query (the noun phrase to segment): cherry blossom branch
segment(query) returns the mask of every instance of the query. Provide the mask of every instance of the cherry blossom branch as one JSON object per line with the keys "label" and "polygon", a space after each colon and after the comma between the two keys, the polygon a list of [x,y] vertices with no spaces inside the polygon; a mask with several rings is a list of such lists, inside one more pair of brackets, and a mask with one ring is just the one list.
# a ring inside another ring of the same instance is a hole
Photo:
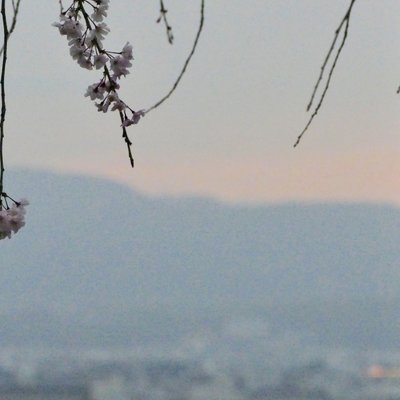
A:
{"label": "cherry blossom branch", "polygon": [[170,26],[166,16],[168,11],[165,7],[164,4],[163,0],[160,0],[160,15],[156,22],[159,23],[163,20],[165,27],[166,31],[167,39],[170,44],[173,44],[174,36],[173,37],[172,27]]}
{"label": "cherry blossom branch", "polygon": [[[11,237],[13,233],[17,233],[25,224],[25,206],[29,204],[27,200],[16,201],[4,192],[4,155],[3,151],[6,110],[6,95],[5,84],[8,49],[8,42],[10,37],[11,29],[8,25],[6,7],[6,0],[1,0],[1,18],[3,26],[3,41],[0,83],[1,103],[0,126],[0,240]],[[12,29],[16,28],[15,27],[16,16],[18,12],[19,0],[16,6],[13,0],[13,5],[14,13]]]}
{"label": "cherry blossom branch", "polygon": [[88,87],[85,96],[96,102],[95,105],[98,111],[105,113],[109,111],[118,111],[121,120],[122,136],[128,149],[128,154],[131,166],[135,166],[131,148],[132,142],[129,138],[126,127],[137,124],[144,114],[143,110],[136,111],[131,108],[119,97],[120,79],[128,74],[133,61],[132,46],[128,43],[118,52],[105,49],[101,43],[110,30],[104,21],[109,7],[109,0],[73,0],[68,8],[64,12],[62,1],[60,0],[60,22],[54,24],[59,30],[61,34],[67,36],[71,56],[84,69],[103,69],[102,79]]}
{"label": "cherry blossom branch", "polygon": [[12,234],[17,233],[25,224],[25,216],[26,212],[25,207],[30,203],[24,199],[17,201],[12,198],[5,192],[1,192],[0,197],[2,200],[2,207],[0,210],[0,240],[7,238],[11,238]]}
{"label": "cherry blossom branch", "polygon": [[343,36],[331,66],[320,97],[318,102],[307,123],[294,144],[294,148],[298,145],[319,111],[322,105],[326,95],[339,58],[348,36],[348,32],[352,9],[356,0],[351,0],[345,15],[335,31],[334,38],[322,65],[321,70],[311,96],[307,109],[308,112],[313,105],[317,91],[322,83],[328,62],[332,59],[334,50],[340,33],[343,31]]}
{"label": "cherry blossom branch", "polygon": [[[201,0],[201,16],[199,28],[192,48],[181,72],[170,91],[157,103],[147,110],[135,110],[119,97],[120,81],[121,77],[129,74],[129,69],[132,65],[133,58],[131,45],[127,43],[120,52],[107,50],[102,45],[102,41],[110,30],[103,21],[107,14],[110,0],[70,0],[70,6],[64,10],[63,1],[59,0],[60,10],[60,21],[54,24],[59,30],[60,34],[66,36],[72,57],[81,67],[89,70],[96,69],[103,69],[102,78],[97,82],[89,86],[85,95],[95,102],[98,111],[104,112],[113,111],[118,111],[121,123],[122,137],[127,147],[130,164],[134,168],[134,159],[132,153],[132,142],[129,137],[126,128],[139,122],[146,113],[158,107],[171,96],[179,84],[195,52],[204,25],[204,6],[205,0]],[[166,26],[168,39],[171,44],[173,40],[172,30],[166,17],[167,11],[162,0],[160,0],[160,16],[159,20],[163,19]]]}
{"label": "cherry blossom branch", "polygon": [[168,100],[177,88],[186,71],[189,64],[196,50],[203,28],[204,24],[205,12],[205,0],[201,0],[200,21],[198,30],[191,50],[178,77],[172,87],[166,95],[162,97],[159,101],[145,111],[145,115],[146,114],[155,109]]}

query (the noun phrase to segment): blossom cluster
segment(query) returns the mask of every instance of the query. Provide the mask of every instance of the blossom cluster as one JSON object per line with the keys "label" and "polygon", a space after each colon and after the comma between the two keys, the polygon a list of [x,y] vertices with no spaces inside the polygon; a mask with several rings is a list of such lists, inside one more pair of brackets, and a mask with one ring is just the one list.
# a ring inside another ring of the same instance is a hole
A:
{"label": "blossom cluster", "polygon": [[60,13],[60,21],[53,24],[59,31],[61,35],[66,36],[72,57],[81,67],[89,70],[101,68],[103,73],[101,79],[88,87],[84,95],[94,101],[98,111],[105,113],[110,110],[119,112],[124,141],[127,145],[132,166],[133,160],[130,148],[131,143],[126,132],[126,127],[137,123],[145,114],[144,110],[135,111],[120,98],[118,91],[120,87],[119,80],[129,74],[129,69],[132,65],[133,55],[133,48],[129,42],[118,52],[107,50],[103,47],[103,40],[110,30],[104,21],[109,7],[109,0],[73,0],[71,5]]}
{"label": "blossom cluster", "polygon": [[[25,224],[25,216],[26,212],[25,207],[30,203],[24,199],[17,202],[13,200],[8,196],[4,192],[2,195],[5,207],[0,207],[0,239],[11,238],[12,234],[17,233]],[[12,201],[13,203],[9,208],[7,199]]]}

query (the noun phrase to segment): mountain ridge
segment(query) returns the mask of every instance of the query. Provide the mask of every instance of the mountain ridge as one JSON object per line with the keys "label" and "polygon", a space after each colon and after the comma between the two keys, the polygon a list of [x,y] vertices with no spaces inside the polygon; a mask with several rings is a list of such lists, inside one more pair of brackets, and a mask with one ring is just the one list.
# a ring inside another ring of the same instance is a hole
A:
{"label": "mountain ridge", "polygon": [[[182,323],[180,315],[190,319],[190,315],[198,313],[200,319],[207,319],[207,312],[247,309],[252,307],[277,308],[286,306],[290,325],[297,324],[293,310],[309,309],[306,320],[311,322],[316,312],[324,320],[323,311],[316,311],[315,306],[326,301],[344,312],[346,302],[397,302],[398,294],[400,243],[398,233],[400,210],[389,205],[331,204],[234,205],[201,198],[175,198],[149,197],[118,184],[95,178],[26,171],[9,173],[10,193],[21,193],[30,198],[26,227],[11,240],[0,243],[0,314],[19,316],[22,321],[29,314],[51,315],[60,321],[73,321],[78,326],[101,326],[106,321],[115,321],[114,326],[121,326],[127,314],[134,325],[153,332]],[[395,308],[391,311],[388,319],[395,319]],[[193,327],[199,322],[192,318]],[[57,326],[69,326],[60,322]]]}

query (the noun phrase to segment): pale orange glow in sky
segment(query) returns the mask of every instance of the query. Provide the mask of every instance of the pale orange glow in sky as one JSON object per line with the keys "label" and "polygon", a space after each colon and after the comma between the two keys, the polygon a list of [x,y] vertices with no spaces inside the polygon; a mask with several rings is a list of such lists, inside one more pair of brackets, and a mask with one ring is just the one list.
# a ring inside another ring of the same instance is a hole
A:
{"label": "pale orange glow in sky", "polygon": [[278,161],[268,163],[264,160],[224,160],[204,162],[194,159],[186,163],[173,162],[163,164],[162,167],[149,163],[137,166],[133,171],[127,168],[126,163],[116,159],[113,168],[105,168],[99,173],[98,166],[90,163],[82,164],[76,162],[74,168],[59,165],[57,169],[77,173],[85,173],[89,175],[106,177],[126,184],[145,193],[157,195],[186,195],[190,194],[208,196],[231,202],[241,201],[254,203],[263,202],[298,201],[353,201],[382,202],[400,204],[400,165],[398,152],[388,153],[371,152],[367,154],[364,152],[357,156],[353,154],[324,158],[318,156],[301,163]]}

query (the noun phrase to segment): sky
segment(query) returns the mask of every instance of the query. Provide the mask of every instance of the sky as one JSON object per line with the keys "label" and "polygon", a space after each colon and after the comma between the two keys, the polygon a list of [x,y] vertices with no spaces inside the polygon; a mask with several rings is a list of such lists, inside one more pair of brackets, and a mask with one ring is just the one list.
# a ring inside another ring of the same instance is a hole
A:
{"label": "sky", "polygon": [[[91,101],[83,95],[89,85],[99,80],[100,72],[83,70],[70,58],[66,41],[51,24],[58,19],[58,2],[54,0],[35,1],[23,0],[17,28],[10,43],[7,82],[8,104],[5,148],[6,168],[32,168],[67,173],[76,173],[109,178],[150,194],[179,196],[194,195],[208,196],[231,202],[269,203],[292,201],[361,201],[400,204],[400,116],[399,112],[400,96],[395,92],[400,83],[399,30],[400,3],[396,0],[358,0],[354,7],[348,40],[339,61],[324,106],[298,148],[292,147],[308,118],[305,108],[336,27],[347,9],[350,0],[206,0],[206,18],[203,34],[189,69],[174,96],[160,108],[150,113],[137,125],[128,130],[133,141],[136,166],[131,170],[121,135],[118,116],[113,114],[99,114]],[[155,0],[111,0],[108,22],[111,31],[104,45],[119,51],[128,40],[133,46],[135,59],[131,73],[122,82],[122,96],[135,109],[147,108],[168,91],[178,74],[191,47],[199,22],[200,0],[165,0],[175,39],[173,47],[167,43],[163,26],[155,23],[159,13],[159,2]]]}

